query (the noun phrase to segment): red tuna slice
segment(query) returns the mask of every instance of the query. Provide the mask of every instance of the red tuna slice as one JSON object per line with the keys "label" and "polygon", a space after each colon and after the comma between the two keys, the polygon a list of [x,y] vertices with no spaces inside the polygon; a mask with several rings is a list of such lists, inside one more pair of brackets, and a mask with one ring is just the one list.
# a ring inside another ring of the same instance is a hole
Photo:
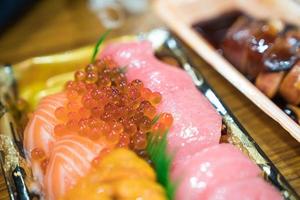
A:
{"label": "red tuna slice", "polygon": [[228,183],[224,184],[220,184],[214,188],[210,190],[206,198],[208,200],[282,200],[283,198],[277,190],[272,186],[261,178],[260,177],[257,177],[249,179],[244,179],[239,181],[235,181]]}
{"label": "red tuna slice", "polygon": [[57,93],[59,94],[50,95],[42,99],[30,119],[25,129],[24,134],[24,146],[28,157],[30,157],[30,152],[35,148],[40,148],[48,155],[51,147],[55,141],[53,134],[54,127],[60,122],[56,118],[54,113],[57,108],[62,106],[66,103],[67,99],[66,95],[63,93]]}
{"label": "red tuna slice", "polygon": [[187,155],[196,153],[205,147],[219,143],[221,128],[221,116],[215,110],[205,97],[198,91],[188,74],[178,68],[163,63],[154,57],[151,43],[147,41],[142,42],[120,43],[111,45],[104,49],[101,56],[109,56],[121,66],[126,66],[127,70],[126,74],[129,80],[138,79],[142,80],[146,86],[153,91],[157,91],[161,93],[163,97],[162,102],[159,107],[159,112],[168,112],[172,114],[174,118],[174,123],[168,135],[168,140],[169,150],[173,152],[177,152],[175,160],[183,158]]}
{"label": "red tuna slice", "polygon": [[57,199],[73,186],[75,185],[79,178],[87,174],[91,167],[91,163],[94,158],[98,155],[103,148],[103,146],[95,143],[89,139],[85,137],[73,135],[68,135],[58,140],[53,147],[49,160],[49,164],[47,165],[46,172],[44,179],[44,188],[46,199],[51,200]]}
{"label": "red tuna slice", "polygon": [[204,149],[204,150],[189,157],[183,162],[175,164],[172,173],[173,180],[178,183],[178,187],[176,195],[176,199],[180,200],[185,199],[193,200],[200,199],[205,199],[207,193],[217,185],[227,184],[229,182],[234,182],[241,179],[245,179],[258,176],[260,173],[260,169],[237,148],[230,144],[220,144]]}

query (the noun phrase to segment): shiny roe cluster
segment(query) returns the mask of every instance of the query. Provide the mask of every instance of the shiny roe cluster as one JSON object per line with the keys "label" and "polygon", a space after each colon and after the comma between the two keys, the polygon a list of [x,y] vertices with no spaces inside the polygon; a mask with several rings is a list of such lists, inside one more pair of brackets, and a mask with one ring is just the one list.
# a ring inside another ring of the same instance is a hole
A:
{"label": "shiny roe cluster", "polygon": [[74,80],[67,83],[65,88],[65,92],[67,96],[67,103],[62,107],[55,109],[55,117],[60,121],[54,128],[54,136],[59,137],[70,134],[79,134],[99,143],[104,143],[110,148],[123,147],[132,149],[138,152],[145,149],[147,145],[147,136],[149,132],[162,134],[168,130],[173,121],[172,115],[165,113],[157,114],[157,106],[163,98],[159,92],[153,92],[144,86],[142,81],[138,80],[128,81],[124,73],[124,68],[120,68],[111,58],[105,58],[97,60],[92,64],[87,65],[84,70],[77,71],[74,76]]}

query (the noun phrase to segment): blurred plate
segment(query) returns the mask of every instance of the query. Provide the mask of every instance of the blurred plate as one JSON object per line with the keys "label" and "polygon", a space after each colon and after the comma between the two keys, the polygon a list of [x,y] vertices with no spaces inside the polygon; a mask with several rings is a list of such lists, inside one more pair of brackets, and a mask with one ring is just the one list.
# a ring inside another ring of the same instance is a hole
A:
{"label": "blurred plate", "polygon": [[192,28],[193,24],[200,21],[204,21],[229,11],[240,10],[248,14],[257,18],[277,18],[296,25],[300,25],[300,3],[293,0],[280,1],[282,0],[250,0],[246,1],[240,0],[175,0],[157,0],[155,4],[155,9],[160,16],[173,31],[184,41],[199,55],[206,61],[219,73],[223,76],[257,106],[277,122],[293,136],[296,140],[300,142],[300,126],[284,113],[280,108],[261,92],[242,74],[213,48],[211,44]]}

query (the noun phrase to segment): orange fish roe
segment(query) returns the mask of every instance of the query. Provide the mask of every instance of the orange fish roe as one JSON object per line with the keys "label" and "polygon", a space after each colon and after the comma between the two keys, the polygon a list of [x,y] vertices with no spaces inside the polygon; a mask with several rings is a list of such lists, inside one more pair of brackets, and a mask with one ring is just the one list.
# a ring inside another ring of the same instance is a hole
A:
{"label": "orange fish roe", "polygon": [[127,147],[139,152],[147,147],[147,135],[153,128],[157,131],[161,127],[165,130],[171,126],[173,119],[171,114],[162,114],[159,119],[160,123],[154,126],[152,121],[158,113],[156,107],[161,101],[163,96],[158,92],[153,92],[148,88],[145,87],[142,81],[136,80],[129,82],[122,71],[112,59],[108,58],[104,58],[86,66],[84,71],[77,71],[74,75],[74,80],[67,83],[65,90],[67,95],[68,101],[63,107],[57,108],[55,115],[60,122],[54,129],[54,135],[58,137],[68,134],[79,134],[95,141],[103,142],[104,141],[111,147]]}
{"label": "orange fish roe", "polygon": [[44,174],[45,174],[47,165],[48,165],[48,160],[45,153],[42,149],[37,147],[38,148],[34,148],[31,152],[31,159],[40,163],[41,168]]}
{"label": "orange fish roe", "polygon": [[171,114],[167,113],[161,113],[158,118],[156,123],[152,126],[151,130],[152,134],[154,134],[160,136],[161,136],[167,132],[171,126],[173,122],[173,116]]}
{"label": "orange fish roe", "polygon": [[39,160],[39,161],[44,159],[45,157],[46,156],[44,151],[40,148],[34,148],[31,152],[31,158],[34,160]]}
{"label": "orange fish roe", "polygon": [[167,113],[163,113],[161,114],[160,115],[158,121],[158,122],[163,124],[167,127],[166,128],[172,127],[171,126],[173,122],[173,118],[171,114]]}
{"label": "orange fish roe", "polygon": [[44,174],[46,174],[47,167],[49,162],[49,159],[46,158],[42,160],[40,166],[41,164],[41,168]]}

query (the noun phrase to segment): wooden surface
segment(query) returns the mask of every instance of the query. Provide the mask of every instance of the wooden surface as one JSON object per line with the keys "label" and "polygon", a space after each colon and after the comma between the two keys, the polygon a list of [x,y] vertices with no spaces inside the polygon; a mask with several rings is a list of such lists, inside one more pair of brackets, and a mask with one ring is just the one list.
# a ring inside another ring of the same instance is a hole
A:
{"label": "wooden surface", "polygon": [[[14,63],[33,56],[55,53],[75,48],[94,43],[104,30],[97,18],[88,10],[86,1],[76,1],[66,0],[56,1],[44,0],[35,5],[32,10],[13,26],[0,36],[0,63]],[[274,163],[277,167],[299,194],[300,192],[300,144],[294,140],[291,136],[247,99],[216,72],[202,62],[193,52],[189,50],[189,54],[194,62],[205,76],[208,81],[241,122],[241,123]],[[113,31],[110,37],[127,34],[136,33],[149,30],[156,27],[162,26],[162,22],[149,10],[146,14],[138,16],[128,16],[124,25],[119,29]],[[8,199],[8,196],[2,175],[0,178],[0,199]]]}

